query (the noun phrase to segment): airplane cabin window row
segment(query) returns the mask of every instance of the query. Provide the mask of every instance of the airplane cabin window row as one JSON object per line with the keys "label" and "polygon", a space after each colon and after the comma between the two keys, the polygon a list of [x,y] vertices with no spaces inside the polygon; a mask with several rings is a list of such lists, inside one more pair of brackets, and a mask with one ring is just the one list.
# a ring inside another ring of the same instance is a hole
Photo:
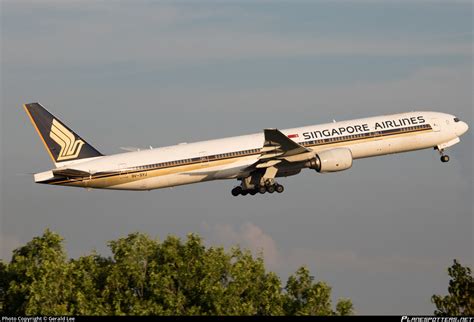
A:
{"label": "airplane cabin window row", "polygon": [[[328,143],[339,142],[364,138],[378,136],[390,133],[408,132],[423,129],[428,129],[432,127],[428,124],[421,125],[413,126],[408,127],[368,133],[354,134],[345,136],[322,139],[311,141],[301,142],[300,144],[304,146],[317,145]],[[157,168],[162,168],[193,163],[201,162],[209,160],[214,160],[238,156],[249,155],[257,153],[260,153],[260,149],[252,149],[248,150],[225,153],[216,155],[199,157],[199,158],[186,159],[141,166],[137,167],[138,170],[147,170]]]}

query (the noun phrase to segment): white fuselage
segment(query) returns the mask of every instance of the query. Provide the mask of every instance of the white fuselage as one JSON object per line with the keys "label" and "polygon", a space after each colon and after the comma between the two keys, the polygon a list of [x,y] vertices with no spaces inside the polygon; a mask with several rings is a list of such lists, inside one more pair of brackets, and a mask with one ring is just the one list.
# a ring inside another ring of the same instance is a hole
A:
{"label": "white fuselage", "polygon": [[[190,143],[99,157],[63,164],[68,168],[91,173],[90,177],[54,179],[52,170],[34,175],[36,182],[92,188],[131,190],[148,190],[219,179],[241,179],[249,176],[248,167],[258,161],[264,141],[264,133],[260,133],[234,137]],[[460,137],[467,129],[466,123],[460,121],[456,122],[453,115],[435,112],[410,112],[397,114],[281,130],[281,132],[299,144],[317,153],[325,150],[342,147],[349,149],[355,159],[436,147],[441,150],[458,142]],[[301,164],[281,170],[283,174],[288,169],[288,176],[297,173],[303,168]]]}

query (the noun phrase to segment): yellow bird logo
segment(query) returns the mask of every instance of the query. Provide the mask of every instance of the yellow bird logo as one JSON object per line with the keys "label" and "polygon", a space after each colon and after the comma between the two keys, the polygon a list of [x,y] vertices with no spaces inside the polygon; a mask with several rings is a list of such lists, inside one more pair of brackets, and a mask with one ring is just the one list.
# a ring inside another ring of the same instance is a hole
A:
{"label": "yellow bird logo", "polygon": [[61,147],[61,149],[57,158],[57,161],[68,160],[76,158],[79,154],[83,145],[84,145],[84,141],[80,140],[76,140],[74,134],[57,121],[53,119],[49,136]]}

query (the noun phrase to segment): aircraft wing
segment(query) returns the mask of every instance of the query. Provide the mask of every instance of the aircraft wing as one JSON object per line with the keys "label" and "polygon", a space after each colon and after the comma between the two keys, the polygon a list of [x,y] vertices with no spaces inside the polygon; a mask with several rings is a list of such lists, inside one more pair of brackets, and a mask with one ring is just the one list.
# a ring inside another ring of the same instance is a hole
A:
{"label": "aircraft wing", "polygon": [[277,129],[264,129],[264,138],[265,140],[258,161],[251,166],[255,168],[265,168],[273,166],[283,161],[290,162],[299,162],[307,159],[309,154],[313,154],[311,150],[304,147],[289,138]]}
{"label": "aircraft wing", "polygon": [[264,129],[264,133],[265,141],[261,153],[260,159],[265,159],[269,158],[286,156],[290,156],[311,151],[290,139],[285,135],[277,129]]}

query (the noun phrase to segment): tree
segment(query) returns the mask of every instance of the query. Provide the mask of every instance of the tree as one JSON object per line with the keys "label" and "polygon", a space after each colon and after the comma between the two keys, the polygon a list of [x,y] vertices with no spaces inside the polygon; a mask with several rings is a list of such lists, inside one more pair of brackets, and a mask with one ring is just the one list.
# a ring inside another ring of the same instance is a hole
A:
{"label": "tree", "polygon": [[322,282],[315,283],[306,268],[300,268],[294,276],[290,276],[286,288],[282,288],[281,281],[275,273],[266,271],[262,255],[255,257],[249,251],[235,247],[227,251],[220,247],[206,247],[199,235],[189,234],[184,241],[174,236],[169,236],[162,242],[140,233],[135,233],[108,243],[113,255],[109,259],[94,253],[75,259],[66,260],[62,237],[46,229],[42,237],[36,237],[24,246],[15,250],[11,262],[5,265],[0,261],[0,307],[3,313],[11,315],[183,315],[292,315],[296,314],[319,315],[352,314],[352,303],[348,300],[342,300],[337,303],[335,311],[331,309],[330,287]]}
{"label": "tree", "polygon": [[462,266],[455,258],[452,266],[448,268],[448,273],[451,278],[448,289],[449,294],[445,296],[433,295],[431,300],[435,304],[437,308],[434,313],[436,316],[445,316],[474,315],[474,280],[471,274],[471,268]]}
{"label": "tree", "polygon": [[71,268],[71,284],[72,291],[69,310],[71,314],[78,315],[105,315],[110,314],[106,307],[105,300],[102,294],[106,284],[110,268],[112,263],[110,259],[102,257],[94,252],[91,255],[83,256],[76,260],[72,259],[70,262]]}
{"label": "tree", "polygon": [[4,315],[5,299],[5,297],[8,285],[9,280],[7,270],[7,265],[5,265],[0,259],[0,315]]}
{"label": "tree", "polygon": [[306,267],[300,267],[297,271],[294,276],[290,276],[286,285],[285,310],[288,315],[348,315],[353,313],[353,307],[351,301],[344,299],[339,301],[336,306],[336,312],[332,311],[331,306],[331,289],[326,283],[322,282],[313,283],[314,277],[310,275],[309,271]]}
{"label": "tree", "polygon": [[68,306],[71,288],[69,269],[62,243],[63,239],[59,235],[48,230],[47,229],[41,237],[36,237],[24,246],[14,250],[12,260],[8,267],[8,274],[9,280],[5,304],[4,312],[11,315],[15,314],[26,315],[63,315],[69,313]]}

